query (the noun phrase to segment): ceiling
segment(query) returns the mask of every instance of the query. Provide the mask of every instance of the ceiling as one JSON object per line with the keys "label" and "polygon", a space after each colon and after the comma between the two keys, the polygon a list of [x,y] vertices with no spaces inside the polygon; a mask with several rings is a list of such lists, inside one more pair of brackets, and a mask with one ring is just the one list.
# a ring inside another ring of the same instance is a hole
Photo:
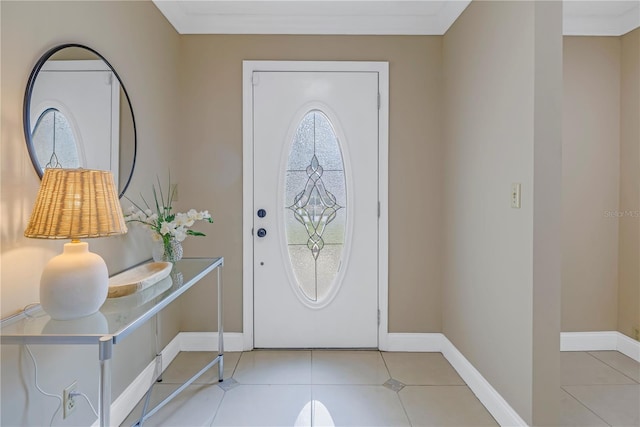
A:
{"label": "ceiling", "polygon": [[[469,4],[468,0],[244,0],[152,0],[157,7],[180,34],[349,34],[372,35],[443,35]],[[563,19],[565,35],[597,35],[618,36],[640,27],[640,0],[564,0]]]}

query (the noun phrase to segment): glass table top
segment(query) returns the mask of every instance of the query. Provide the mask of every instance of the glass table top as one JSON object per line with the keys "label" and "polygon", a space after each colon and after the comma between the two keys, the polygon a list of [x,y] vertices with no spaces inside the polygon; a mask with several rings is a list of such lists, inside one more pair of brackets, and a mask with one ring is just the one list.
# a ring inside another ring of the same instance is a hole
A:
{"label": "glass table top", "polygon": [[3,343],[95,343],[103,336],[112,336],[115,343],[124,338],[195,284],[203,277],[215,269],[222,266],[224,259],[220,258],[186,258],[176,262],[169,276],[148,288],[130,295],[117,298],[108,298],[98,312],[89,316],[72,320],[53,320],[37,305],[9,318],[3,320],[0,326],[0,338]]}

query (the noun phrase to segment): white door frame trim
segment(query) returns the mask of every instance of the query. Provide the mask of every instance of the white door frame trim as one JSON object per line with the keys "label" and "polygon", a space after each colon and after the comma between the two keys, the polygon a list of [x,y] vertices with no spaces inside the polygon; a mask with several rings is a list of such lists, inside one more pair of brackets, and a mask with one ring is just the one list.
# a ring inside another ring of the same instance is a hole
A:
{"label": "white door frame trim", "polygon": [[253,312],[254,296],[253,241],[252,228],[254,211],[253,200],[253,114],[252,75],[254,71],[374,72],[379,74],[380,107],[379,112],[379,148],[378,199],[380,203],[380,214],[378,224],[378,307],[380,311],[380,320],[378,330],[378,347],[384,351],[388,346],[388,178],[389,128],[389,71],[388,62],[315,61],[243,61],[243,325],[244,351],[253,349],[254,335],[254,323]]}

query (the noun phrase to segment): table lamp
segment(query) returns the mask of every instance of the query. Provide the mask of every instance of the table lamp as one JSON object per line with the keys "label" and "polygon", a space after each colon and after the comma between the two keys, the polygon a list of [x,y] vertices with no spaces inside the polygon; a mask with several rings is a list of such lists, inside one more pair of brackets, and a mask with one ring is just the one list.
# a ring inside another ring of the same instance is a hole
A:
{"label": "table lamp", "polygon": [[50,168],[45,170],[33,210],[24,235],[30,238],[59,239],[71,239],[71,243],[65,243],[63,253],[52,258],[46,265],[42,273],[40,284],[40,300],[42,308],[55,320],[68,320],[88,316],[98,311],[106,299],[108,291],[108,272],[105,261],[98,255],[89,251],[88,243],[78,240],[82,238],[104,237],[127,232],[113,177],[110,171],[79,169]]}

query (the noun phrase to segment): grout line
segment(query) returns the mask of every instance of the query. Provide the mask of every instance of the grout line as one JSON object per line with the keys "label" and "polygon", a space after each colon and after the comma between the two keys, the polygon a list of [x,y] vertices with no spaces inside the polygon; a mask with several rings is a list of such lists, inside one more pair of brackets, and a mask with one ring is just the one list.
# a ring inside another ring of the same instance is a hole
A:
{"label": "grout line", "polygon": [[216,419],[219,414],[220,408],[221,408],[224,401],[227,396],[227,391],[223,389],[221,389],[223,392],[222,399],[221,397],[220,401],[215,410],[214,415],[211,421],[210,426],[210,427],[214,425]]}
{"label": "grout line", "polygon": [[[240,355],[237,360],[235,364],[231,374],[229,378],[233,378],[235,374],[241,359],[244,352],[240,352]],[[224,373],[223,371],[223,375],[224,377]]]}
{"label": "grout line", "polygon": [[393,378],[390,371],[389,367],[385,358],[383,354],[379,351],[380,356],[382,359],[388,374],[389,378],[389,379],[393,379]]}
{"label": "grout line", "polygon": [[223,392],[222,398],[220,400],[216,408],[215,409],[213,416],[211,420],[210,427],[213,426],[214,423],[216,418],[217,417],[222,404],[226,396],[226,391],[223,389],[221,389]]}
{"label": "grout line", "polygon": [[585,404],[567,390],[566,391],[565,386],[561,386],[561,389],[566,393],[572,398],[594,415],[608,426],[612,426],[607,422],[595,412]]}
{"label": "grout line", "polygon": [[[628,378],[635,383],[635,381],[614,367],[610,365],[604,361],[598,358],[589,351],[585,351],[585,353],[596,360],[605,367],[608,367],[621,374],[625,377]],[[608,383],[604,384],[574,384],[577,385],[587,386],[592,385],[624,385],[626,384],[611,383]]]}
{"label": "grout line", "polygon": [[440,387],[438,388],[447,387],[465,387],[472,391],[471,389],[468,385],[464,384],[426,384],[422,385],[410,384],[406,384],[404,388],[413,387]]}
{"label": "grout line", "polygon": [[[311,349],[311,353],[310,358],[311,359],[310,364],[310,382],[312,386],[314,383],[314,377],[313,373],[314,369],[313,370],[314,364],[314,355],[315,351]],[[313,426],[313,421],[312,424]]]}
{"label": "grout line", "polygon": [[410,426],[413,426],[413,423],[410,417],[403,401],[400,395],[400,391],[396,392],[396,395],[399,401],[406,418],[409,423]]}
{"label": "grout line", "polygon": [[310,350],[310,379],[311,385],[310,383],[311,404],[310,408],[311,412],[310,417],[310,423],[311,427],[315,426],[315,405],[316,405],[314,397],[313,371],[314,350]]}
{"label": "grout line", "polygon": [[[614,366],[599,358],[591,352],[587,351],[588,354],[593,357],[600,362],[611,368],[628,378],[636,384],[640,384],[640,383],[633,378],[630,377],[625,373]],[[616,351],[617,353],[616,349],[611,351]],[[640,363],[639,365],[639,370],[640,368]],[[623,353],[617,352],[621,354]],[[627,357],[629,356],[623,355]]]}
{"label": "grout line", "polygon": [[[405,415],[406,419],[411,427],[413,426],[413,423],[410,417],[402,399],[400,395],[400,389],[399,391],[395,391],[395,393],[403,411]],[[393,379],[389,367],[385,358],[383,354],[379,351],[380,356],[382,359],[390,379]],[[404,388],[402,389],[406,388],[406,384]]]}
{"label": "grout line", "polygon": [[311,389],[311,427],[315,427],[314,426],[316,422],[316,405],[313,398],[313,385],[314,387],[313,380],[313,356],[315,352],[315,350],[311,350],[311,363],[309,364],[309,368],[311,371],[309,375],[309,381],[311,381],[311,385],[309,386]]}

